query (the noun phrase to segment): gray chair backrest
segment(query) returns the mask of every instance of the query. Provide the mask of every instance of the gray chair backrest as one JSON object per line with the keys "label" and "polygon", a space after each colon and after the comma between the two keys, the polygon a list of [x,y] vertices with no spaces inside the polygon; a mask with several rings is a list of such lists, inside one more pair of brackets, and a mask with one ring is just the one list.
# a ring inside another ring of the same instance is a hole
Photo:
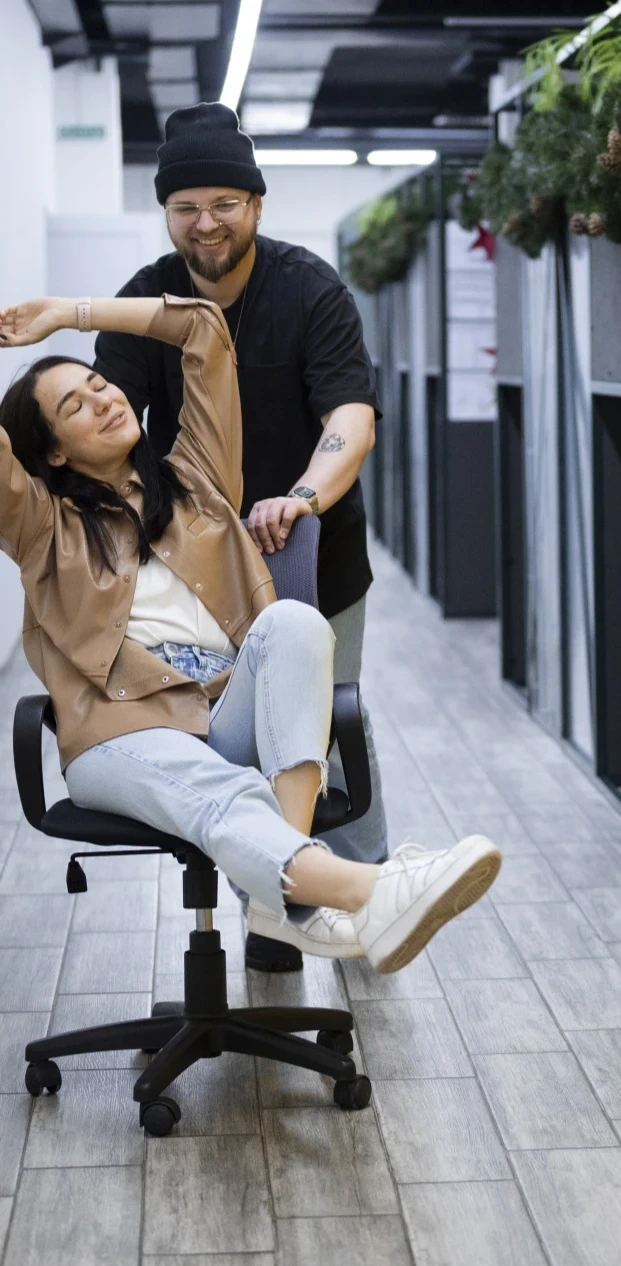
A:
{"label": "gray chair backrest", "polygon": [[319,520],[313,515],[303,515],[294,522],[284,548],[271,554],[264,553],[263,558],[271,573],[278,599],[288,598],[297,600],[318,608],[317,581],[317,565],[320,529]]}

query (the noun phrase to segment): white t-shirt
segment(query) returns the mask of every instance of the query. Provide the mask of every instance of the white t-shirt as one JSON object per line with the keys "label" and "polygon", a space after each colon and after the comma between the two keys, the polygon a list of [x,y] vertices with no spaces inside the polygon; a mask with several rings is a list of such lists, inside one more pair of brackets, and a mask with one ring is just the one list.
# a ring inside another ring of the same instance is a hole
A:
{"label": "white t-shirt", "polygon": [[135,591],[126,633],[128,637],[149,648],[168,642],[200,647],[235,659],[237,649],[203,603],[187,584],[154,555],[145,565],[139,567]]}

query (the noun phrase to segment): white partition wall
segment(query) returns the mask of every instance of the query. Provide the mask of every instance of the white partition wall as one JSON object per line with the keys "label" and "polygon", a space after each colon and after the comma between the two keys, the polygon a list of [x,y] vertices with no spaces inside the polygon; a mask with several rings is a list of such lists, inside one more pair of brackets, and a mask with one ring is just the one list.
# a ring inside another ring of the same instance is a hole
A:
{"label": "white partition wall", "polygon": [[[47,284],[48,294],[111,296],[141,267],[156,260],[167,248],[163,218],[156,212],[149,213],[106,216],[85,215],[81,216],[58,215],[50,217],[48,225],[48,269]],[[60,331],[47,340],[46,347],[50,354],[66,354],[90,360],[94,357],[95,334],[81,334],[76,331]]]}
{"label": "white partition wall", "polygon": [[463,230],[455,220],[449,220],[446,227],[447,383],[447,418],[450,423],[475,419],[494,422],[498,416],[494,373],[497,341],[494,276],[494,265],[480,246],[473,250],[476,234]]}
{"label": "white partition wall", "polygon": [[120,214],[123,208],[123,177],[120,87],[116,59],[104,58],[98,63],[71,63],[57,70],[54,75],[54,107],[56,194],[56,211],[69,214],[87,213]]}
{"label": "white partition wall", "polygon": [[[52,66],[49,51],[42,47],[38,24],[26,0],[0,0],[0,81],[3,97],[3,118],[0,127],[0,169],[2,173],[2,195],[0,199],[0,297],[2,304],[45,293],[46,252],[45,233],[46,214],[53,204]],[[17,567],[0,552],[0,668],[6,663],[17,641],[21,625],[23,597]],[[27,348],[0,351],[0,396],[4,392],[17,371],[37,354],[36,349]]]}
{"label": "white partition wall", "polygon": [[421,252],[415,259],[408,277],[410,360],[410,425],[412,468],[411,472],[414,531],[414,574],[417,587],[425,594],[429,593],[430,586],[429,565],[429,503],[426,360],[427,332],[426,289],[425,275],[426,269],[425,255]]}
{"label": "white partition wall", "polygon": [[594,542],[593,537],[593,428],[591,386],[590,244],[588,239],[570,236],[568,247],[568,267],[560,270],[561,285],[565,290],[560,304],[564,367],[561,382],[563,393],[563,443],[564,503],[562,507],[565,652],[565,709],[564,726],[566,737],[591,760],[594,756],[595,702]]}
{"label": "white partition wall", "polygon": [[548,244],[539,260],[523,260],[524,399],[524,436],[527,603],[526,635],[527,685],[530,707],[541,723],[556,734],[562,731],[562,674],[559,451],[559,418],[556,260],[554,248]]}

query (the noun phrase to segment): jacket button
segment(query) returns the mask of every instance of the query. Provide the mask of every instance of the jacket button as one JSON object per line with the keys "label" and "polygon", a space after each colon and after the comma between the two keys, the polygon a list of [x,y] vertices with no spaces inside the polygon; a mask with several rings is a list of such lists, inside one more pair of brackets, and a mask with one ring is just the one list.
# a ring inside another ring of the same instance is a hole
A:
{"label": "jacket button", "polygon": [[202,584],[201,582],[197,582],[195,586],[195,587],[198,591],[202,590]]}
{"label": "jacket button", "polygon": [[124,697],[126,693],[127,692],[123,689],[119,689],[118,694],[119,697]]}
{"label": "jacket button", "polygon": [[122,627],[122,621],[120,620],[115,620],[114,623],[114,628],[118,628]]}
{"label": "jacket button", "polygon": [[169,676],[166,675],[162,677],[162,682],[165,684],[169,682]]}
{"label": "jacket button", "polygon": [[165,550],[167,551],[163,551],[162,557],[166,558],[170,557],[170,551]]}
{"label": "jacket button", "polygon": [[225,625],[229,625],[230,621],[227,619],[224,621]]}
{"label": "jacket button", "polygon": [[100,662],[100,667],[104,667],[107,665],[107,661],[104,660]]}
{"label": "jacket button", "polygon": [[123,578],[125,582],[129,582],[131,578],[129,574],[125,574]]}

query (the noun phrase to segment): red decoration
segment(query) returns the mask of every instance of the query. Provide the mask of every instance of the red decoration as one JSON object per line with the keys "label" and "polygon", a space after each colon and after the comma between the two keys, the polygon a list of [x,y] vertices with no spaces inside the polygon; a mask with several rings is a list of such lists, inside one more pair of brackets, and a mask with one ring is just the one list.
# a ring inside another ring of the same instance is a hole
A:
{"label": "red decoration", "polygon": [[[492,357],[496,358],[498,353],[497,348],[485,347],[481,348],[482,352]],[[496,366],[495,363],[491,370],[492,377],[496,372]]]}
{"label": "red decoration", "polygon": [[495,236],[489,230],[479,223],[477,226],[478,237],[469,247],[470,252],[478,248],[482,248],[485,252],[488,260],[493,261],[495,256]]}

